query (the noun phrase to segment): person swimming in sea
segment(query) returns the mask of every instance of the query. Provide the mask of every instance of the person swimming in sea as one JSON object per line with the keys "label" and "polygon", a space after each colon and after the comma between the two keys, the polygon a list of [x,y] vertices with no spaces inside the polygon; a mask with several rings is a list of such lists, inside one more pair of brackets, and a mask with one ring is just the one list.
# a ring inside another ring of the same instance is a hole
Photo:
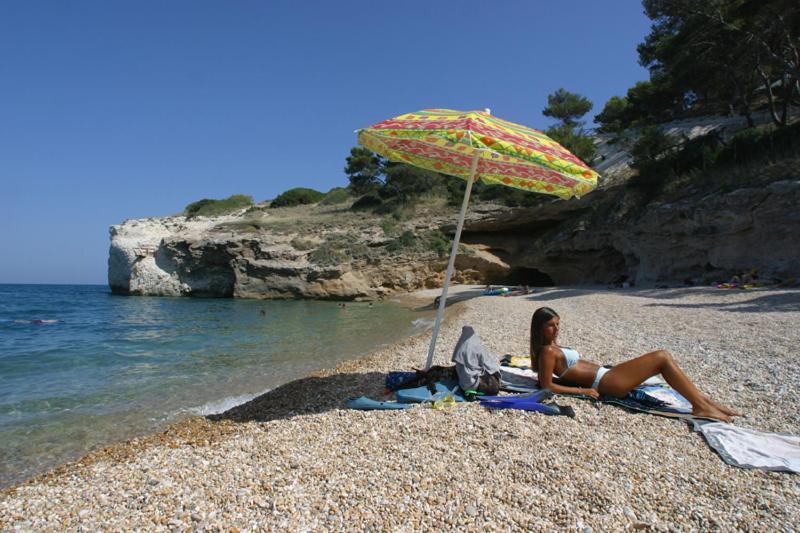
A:
{"label": "person swimming in sea", "polygon": [[[654,375],[661,374],[669,385],[687,399],[692,405],[692,413],[696,416],[730,422],[733,416],[743,415],[713,400],[698,390],[678,365],[670,353],[665,350],[657,350],[608,368],[582,358],[576,350],[558,345],[557,340],[560,327],[560,317],[552,308],[543,307],[536,310],[531,318],[530,337],[531,368],[537,369],[540,387],[558,394],[580,394],[596,399],[601,395],[624,397],[633,389]],[[562,382],[567,382],[578,386],[567,386]],[[557,381],[552,377],[555,373]]]}

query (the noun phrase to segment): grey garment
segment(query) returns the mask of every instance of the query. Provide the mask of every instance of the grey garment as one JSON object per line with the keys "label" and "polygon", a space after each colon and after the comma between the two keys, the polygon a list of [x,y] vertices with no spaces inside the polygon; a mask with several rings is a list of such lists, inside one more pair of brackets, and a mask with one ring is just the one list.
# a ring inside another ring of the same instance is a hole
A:
{"label": "grey garment", "polygon": [[500,367],[497,356],[486,350],[482,345],[479,337],[471,327],[465,325],[454,350],[451,360],[455,363],[460,387],[464,390],[476,390],[478,386],[480,377],[485,374],[493,374],[500,371]]}

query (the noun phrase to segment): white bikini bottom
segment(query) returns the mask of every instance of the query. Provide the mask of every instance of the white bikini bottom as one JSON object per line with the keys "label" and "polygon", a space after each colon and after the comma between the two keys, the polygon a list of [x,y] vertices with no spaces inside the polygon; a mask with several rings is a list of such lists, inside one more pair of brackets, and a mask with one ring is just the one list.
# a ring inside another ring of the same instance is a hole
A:
{"label": "white bikini bottom", "polygon": [[604,367],[600,367],[597,372],[593,383],[591,387],[593,389],[598,390],[599,385],[603,377],[610,369]]}

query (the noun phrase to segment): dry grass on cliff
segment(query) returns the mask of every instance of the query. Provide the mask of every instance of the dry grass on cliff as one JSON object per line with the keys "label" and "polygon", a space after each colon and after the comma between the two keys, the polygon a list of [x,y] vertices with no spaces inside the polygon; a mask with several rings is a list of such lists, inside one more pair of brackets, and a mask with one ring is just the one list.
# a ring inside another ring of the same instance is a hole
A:
{"label": "dry grass on cliff", "polygon": [[443,255],[449,247],[449,241],[438,228],[438,221],[447,216],[452,209],[447,207],[445,198],[426,196],[414,204],[387,214],[351,210],[345,205],[309,205],[252,211],[243,215],[240,220],[221,223],[212,230],[218,233],[230,233],[253,234],[266,233],[282,236],[294,236],[290,243],[297,251],[310,251],[309,259],[316,264],[329,265],[341,263],[350,259],[367,259],[386,253],[390,254],[399,252]]}

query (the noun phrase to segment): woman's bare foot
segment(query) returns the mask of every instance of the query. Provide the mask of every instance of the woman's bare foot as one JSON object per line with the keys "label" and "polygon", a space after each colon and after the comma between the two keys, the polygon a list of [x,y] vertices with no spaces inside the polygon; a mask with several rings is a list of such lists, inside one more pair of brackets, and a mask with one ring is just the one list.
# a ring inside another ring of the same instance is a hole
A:
{"label": "woman's bare foot", "polygon": [[736,416],[740,417],[743,416],[742,413],[736,411],[716,401],[709,397],[704,395],[706,400],[717,409],[730,416]]}
{"label": "woman's bare foot", "polygon": [[701,418],[708,418],[717,420],[728,423],[732,422],[731,416],[730,416],[712,404],[705,406],[698,406],[693,408],[692,412],[693,416]]}
{"label": "woman's bare foot", "polygon": [[739,417],[743,416],[743,414],[728,407],[715,401],[713,401],[713,403],[718,409],[727,414],[730,416],[735,416]]}

